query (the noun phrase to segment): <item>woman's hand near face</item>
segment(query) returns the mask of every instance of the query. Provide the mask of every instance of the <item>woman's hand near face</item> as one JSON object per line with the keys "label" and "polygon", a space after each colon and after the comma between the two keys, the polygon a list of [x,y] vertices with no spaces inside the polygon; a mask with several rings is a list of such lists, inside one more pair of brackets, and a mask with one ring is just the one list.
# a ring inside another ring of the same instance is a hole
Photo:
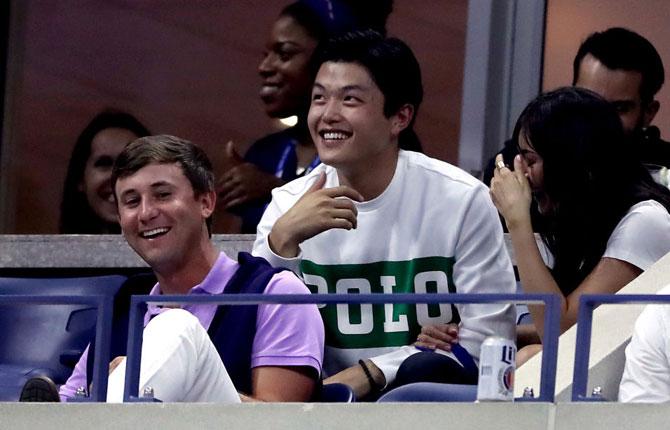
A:
{"label": "woman's hand near face", "polygon": [[281,186],[285,183],[282,179],[261,170],[253,164],[246,162],[239,156],[235,150],[232,142],[228,142],[226,146],[226,158],[225,163],[227,171],[220,180],[217,188],[219,203],[227,209],[252,201],[268,198],[272,190],[277,187]]}
{"label": "woman's hand near face", "polygon": [[[532,199],[531,189],[528,180],[523,173],[526,171],[523,158],[518,154],[514,160],[514,172],[507,167],[497,167],[494,171],[494,176],[491,182],[490,193],[493,202],[500,213],[505,219],[507,225],[510,231],[519,226],[524,225],[530,226],[531,221],[530,214],[530,207]],[[502,155],[499,154],[496,158],[496,166],[502,166],[503,160]]]}

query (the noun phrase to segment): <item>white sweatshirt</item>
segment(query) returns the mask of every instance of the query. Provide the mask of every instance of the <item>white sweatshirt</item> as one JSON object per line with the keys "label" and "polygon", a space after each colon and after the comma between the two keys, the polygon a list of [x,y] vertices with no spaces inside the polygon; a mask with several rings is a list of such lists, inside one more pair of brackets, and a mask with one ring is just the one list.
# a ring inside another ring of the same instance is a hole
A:
{"label": "white sweatshirt", "polygon": [[[314,293],[515,293],[515,280],[511,263],[505,247],[499,218],[484,185],[460,169],[418,153],[401,150],[393,179],[385,191],[375,199],[357,204],[359,225],[353,230],[332,229],[301,243],[299,256],[289,259],[279,257],[269,248],[267,238],[276,220],[295,204],[324,170],[327,176],[325,188],[339,186],[336,169],[322,164],[309,174],[273,191],[273,198],[259,224],[253,253],[267,259],[273,266],[289,268],[299,275]],[[411,346],[423,325],[460,321],[459,338],[461,344],[477,361],[481,342],[489,335],[498,335],[514,339],[515,312],[513,305],[500,304],[488,305],[387,305],[380,306],[362,305],[330,305],[320,308],[326,329],[324,372],[329,375],[353,365],[360,359],[388,354],[372,361],[384,372],[388,383],[392,382],[399,363],[417,350]]]}

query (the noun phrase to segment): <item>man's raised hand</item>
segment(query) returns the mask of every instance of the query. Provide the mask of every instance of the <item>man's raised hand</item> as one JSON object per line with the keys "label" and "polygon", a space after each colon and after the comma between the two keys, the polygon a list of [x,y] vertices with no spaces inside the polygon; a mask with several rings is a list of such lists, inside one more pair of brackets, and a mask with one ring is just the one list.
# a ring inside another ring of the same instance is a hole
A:
{"label": "man's raised hand", "polygon": [[363,201],[363,197],[355,190],[346,186],[341,186],[330,188],[323,188],[326,181],[326,173],[321,173],[317,180],[297,202],[293,207],[277,220],[270,233],[268,239],[270,247],[276,254],[286,258],[298,256],[300,243],[324,231],[335,228],[348,229],[355,229],[357,225],[357,210],[353,201]]}

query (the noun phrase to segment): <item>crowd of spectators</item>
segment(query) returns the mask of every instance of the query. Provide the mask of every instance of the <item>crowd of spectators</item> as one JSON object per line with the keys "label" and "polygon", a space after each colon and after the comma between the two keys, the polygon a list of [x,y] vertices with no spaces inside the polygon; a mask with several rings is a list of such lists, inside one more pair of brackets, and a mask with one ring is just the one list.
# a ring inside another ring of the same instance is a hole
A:
{"label": "crowd of spectators", "polygon": [[[424,155],[413,127],[423,96],[421,68],[411,49],[402,40],[386,36],[386,23],[393,1],[299,0],[285,7],[274,22],[258,72],[261,78],[260,97],[270,118],[297,117],[296,125],[255,141],[242,157],[230,141],[225,146],[227,171],[218,179],[205,152],[186,139],[165,135],[153,136],[133,115],[118,111],[101,111],[82,132],[71,155],[62,201],[60,231],[69,234],[122,233],[131,248],[150,266],[158,281],[150,294],[449,293],[515,293],[518,284],[502,234],[507,230],[516,258],[519,285],[524,292],[553,294],[560,298],[560,332],[576,324],[579,299],[583,294],[616,293],[670,251],[670,192],[660,173],[670,166],[670,146],[652,124],[661,107],[655,96],[664,82],[663,62],[651,43],[637,33],[618,27],[589,35],[575,56],[573,85],[541,94],[522,111],[510,140],[490,162],[482,182],[457,167]],[[265,305],[232,308],[190,304],[180,309],[150,307],[146,312],[140,386],[153,388],[162,401],[307,401],[318,398],[323,384],[347,384],[359,400],[371,400],[396,386],[422,381],[477,384],[480,346],[488,335],[518,340],[518,366],[542,348],[544,309],[530,305],[531,323],[518,325],[512,304],[370,305]],[[620,393],[623,401],[670,401],[670,340],[667,308],[653,307],[643,313],[630,346]],[[217,202],[241,219],[241,233],[257,233],[252,255],[227,256],[211,243],[211,222]],[[58,389],[42,377],[27,383],[36,400],[67,400],[90,385],[91,358],[86,350],[69,380]],[[126,365],[122,355],[116,358],[110,370],[108,402],[122,401]]]}

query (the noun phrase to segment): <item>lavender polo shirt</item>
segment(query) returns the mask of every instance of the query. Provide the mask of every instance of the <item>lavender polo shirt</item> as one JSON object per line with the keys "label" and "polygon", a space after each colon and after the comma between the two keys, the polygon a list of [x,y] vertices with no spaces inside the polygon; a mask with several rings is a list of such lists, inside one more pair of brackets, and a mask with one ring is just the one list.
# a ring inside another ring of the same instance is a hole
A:
{"label": "lavender polo shirt", "polygon": [[[324,330],[322,320],[316,306],[299,305],[260,304],[258,308],[255,337],[252,346],[251,367],[266,366],[312,366],[320,374],[323,357],[324,341]],[[222,294],[226,286],[240,265],[221,252],[214,265],[203,281],[191,289],[188,294],[204,294],[211,295]],[[273,276],[265,290],[264,294],[309,294],[307,287],[290,271],[283,271]],[[69,379],[60,388],[61,402],[73,397],[78,387],[86,386],[86,372],[88,352],[87,346]],[[217,310],[217,305],[187,304],[183,308],[196,316],[204,328],[208,329]],[[144,319],[145,327],[152,317],[167,309],[149,304]],[[161,295],[160,285],[156,284],[151,291],[151,295]]]}

